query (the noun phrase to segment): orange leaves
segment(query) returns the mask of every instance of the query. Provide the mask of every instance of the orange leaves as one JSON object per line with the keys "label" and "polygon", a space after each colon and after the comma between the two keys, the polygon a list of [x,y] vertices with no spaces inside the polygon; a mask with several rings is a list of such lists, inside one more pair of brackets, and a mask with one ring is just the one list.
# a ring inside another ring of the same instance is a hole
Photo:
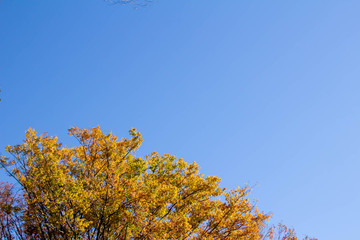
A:
{"label": "orange leaves", "polygon": [[69,134],[78,140],[79,145],[72,148],[63,147],[56,138],[45,135],[37,136],[35,131],[31,129],[26,133],[26,139],[23,144],[13,147],[8,147],[7,151],[13,155],[13,160],[1,158],[1,164],[5,169],[13,161],[13,177],[19,182],[24,203],[19,219],[28,239],[195,239],[260,239],[262,231],[269,215],[259,211],[255,205],[248,199],[249,189],[245,187],[226,192],[219,186],[221,178],[214,176],[205,177],[199,171],[199,166],[195,163],[190,164],[171,155],[162,156],[154,152],[142,158],[135,155],[142,142],[141,134],[134,129],[130,130],[130,138],[120,140],[112,134],[103,134],[99,127],[89,129],[69,128]]}

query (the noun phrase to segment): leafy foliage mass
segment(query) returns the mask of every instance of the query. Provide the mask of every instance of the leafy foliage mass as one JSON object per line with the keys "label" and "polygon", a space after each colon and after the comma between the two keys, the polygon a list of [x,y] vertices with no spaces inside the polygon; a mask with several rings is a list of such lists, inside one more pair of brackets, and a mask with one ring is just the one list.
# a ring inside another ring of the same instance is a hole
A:
{"label": "leafy foliage mass", "polygon": [[131,138],[120,140],[112,134],[103,134],[99,127],[88,129],[70,128],[69,133],[79,141],[79,146],[71,148],[63,146],[56,137],[50,137],[45,134],[39,136],[31,129],[27,131],[24,143],[13,147],[8,146],[6,150],[12,155],[11,159],[1,157],[1,165],[18,183],[13,186],[5,182],[0,185],[0,239],[171,239],[272,239],[277,236],[281,239],[297,239],[292,230],[282,226],[278,228],[280,232],[276,235],[274,228],[267,228],[266,223],[270,216],[260,211],[247,197],[251,189],[246,187],[228,191],[219,187],[220,178],[201,174],[196,163],[188,163],[171,155],[161,156],[155,152],[143,158],[134,155],[142,141],[141,135],[134,128],[130,132]]}

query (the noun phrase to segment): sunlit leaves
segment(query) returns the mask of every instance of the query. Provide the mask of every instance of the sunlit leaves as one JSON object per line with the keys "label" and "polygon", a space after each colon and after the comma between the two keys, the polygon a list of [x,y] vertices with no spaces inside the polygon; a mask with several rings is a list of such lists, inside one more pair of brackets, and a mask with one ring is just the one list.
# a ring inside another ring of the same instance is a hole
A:
{"label": "sunlit leaves", "polygon": [[[233,239],[258,239],[271,236],[262,234],[269,215],[260,212],[248,197],[250,190],[246,187],[228,191],[219,187],[220,178],[199,173],[199,166],[195,163],[188,163],[171,155],[161,156],[155,152],[143,157],[138,157],[134,154],[142,142],[141,134],[134,129],[130,130],[130,138],[120,140],[112,134],[103,134],[99,127],[88,129],[70,128],[68,134],[78,139],[78,146],[71,148],[63,146],[56,137],[50,137],[46,134],[38,136],[34,130],[29,129],[23,144],[12,147],[7,147],[7,151],[12,155],[12,159],[1,158],[1,166],[18,181],[20,190],[19,195],[15,197],[8,186],[2,187],[0,207],[13,222],[8,227],[8,231],[2,231],[2,238],[9,239],[15,234],[30,239]],[[16,197],[17,201],[8,201]],[[4,234],[10,234],[8,238]]]}

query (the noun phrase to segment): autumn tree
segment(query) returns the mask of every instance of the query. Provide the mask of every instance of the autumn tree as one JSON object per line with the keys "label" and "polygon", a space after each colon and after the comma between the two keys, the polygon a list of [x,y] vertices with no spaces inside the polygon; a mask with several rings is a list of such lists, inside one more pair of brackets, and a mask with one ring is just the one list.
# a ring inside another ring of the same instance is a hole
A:
{"label": "autumn tree", "polygon": [[135,155],[142,141],[141,135],[134,128],[130,132],[131,138],[119,140],[115,135],[102,133],[99,127],[88,129],[70,128],[68,133],[78,139],[78,146],[70,148],[62,145],[56,137],[50,137],[45,134],[38,136],[34,130],[28,130],[23,144],[5,148],[12,158],[1,157],[1,166],[16,182],[17,189],[6,183],[0,185],[0,239],[150,239],[243,239],[252,240],[273,238],[272,229],[266,230],[266,223],[270,216],[258,210],[256,206],[248,197],[250,189],[245,187],[228,191],[219,187],[220,178],[199,173],[199,166],[195,163],[188,163],[171,155],[161,156],[155,152],[141,158]]}

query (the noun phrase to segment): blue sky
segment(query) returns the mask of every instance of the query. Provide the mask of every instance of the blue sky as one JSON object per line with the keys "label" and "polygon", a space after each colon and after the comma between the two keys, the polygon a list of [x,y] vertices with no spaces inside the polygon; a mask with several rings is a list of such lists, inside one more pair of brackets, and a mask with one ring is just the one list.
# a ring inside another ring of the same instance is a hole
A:
{"label": "blue sky", "polygon": [[[87,128],[100,125],[105,132],[111,131],[119,136],[127,136],[128,129],[135,127],[143,134],[144,142],[140,154],[156,152],[175,154],[190,162],[196,161],[207,175],[221,176],[223,187],[232,188],[248,183],[255,188],[252,197],[258,199],[260,209],[274,213],[274,220],[294,227],[301,234],[307,234],[325,240],[358,239],[360,164],[360,30],[360,2],[355,0],[339,1],[280,1],[216,1],[212,0],[182,1],[159,0],[145,8],[136,9],[130,6],[110,5],[98,0],[63,0],[59,1],[37,0],[1,0],[0,5],[0,85],[1,91],[0,114],[0,152],[4,154],[4,146],[21,143],[28,128],[33,127],[40,133],[45,132],[59,136],[64,143],[71,144],[73,140],[65,132],[72,126]],[[2,174],[0,179],[7,180]]]}

